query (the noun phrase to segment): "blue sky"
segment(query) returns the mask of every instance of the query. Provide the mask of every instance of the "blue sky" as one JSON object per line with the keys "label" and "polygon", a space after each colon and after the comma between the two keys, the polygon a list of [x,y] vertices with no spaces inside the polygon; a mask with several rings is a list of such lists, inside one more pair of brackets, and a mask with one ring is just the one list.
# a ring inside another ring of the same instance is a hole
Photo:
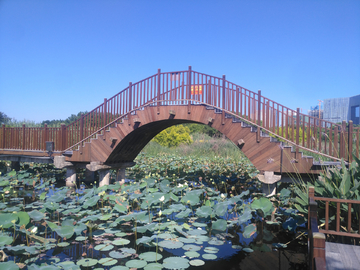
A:
{"label": "blue sky", "polygon": [[136,82],[156,73],[159,67],[163,71],[187,70],[189,65],[196,71],[220,77],[224,74],[228,80],[253,91],[262,90],[262,95],[293,109],[302,108],[304,112],[317,104],[319,99],[354,96],[360,94],[360,0],[319,1],[315,0],[254,0],[242,1],[182,0],[174,1],[144,0],[140,1],[82,0],[0,0],[0,111],[17,120],[32,120],[38,122],[45,120],[64,119],[81,111],[90,111],[108,98],[127,87],[129,82]]}

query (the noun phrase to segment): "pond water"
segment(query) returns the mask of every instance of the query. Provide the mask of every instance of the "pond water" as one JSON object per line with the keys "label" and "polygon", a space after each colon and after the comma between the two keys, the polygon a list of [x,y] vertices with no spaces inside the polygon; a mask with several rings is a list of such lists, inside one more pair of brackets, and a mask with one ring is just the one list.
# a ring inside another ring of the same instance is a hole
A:
{"label": "pond water", "polygon": [[[219,192],[208,186],[177,179],[169,179],[156,176],[143,179],[138,182],[130,181],[121,186],[117,183],[100,188],[80,186],[76,191],[54,186],[54,178],[31,185],[34,182],[17,176],[7,176],[0,180],[2,198],[0,220],[3,231],[0,237],[0,249],[8,256],[8,262],[0,265],[17,269],[12,262],[29,269],[77,269],[82,268],[122,270],[131,269],[293,269],[307,269],[307,249],[305,236],[294,239],[297,234],[283,229],[282,222],[288,220],[282,213],[275,214],[274,202],[257,194],[249,192],[253,182],[248,182],[245,190],[234,190],[233,196]],[[15,230],[16,240],[13,240]]]}

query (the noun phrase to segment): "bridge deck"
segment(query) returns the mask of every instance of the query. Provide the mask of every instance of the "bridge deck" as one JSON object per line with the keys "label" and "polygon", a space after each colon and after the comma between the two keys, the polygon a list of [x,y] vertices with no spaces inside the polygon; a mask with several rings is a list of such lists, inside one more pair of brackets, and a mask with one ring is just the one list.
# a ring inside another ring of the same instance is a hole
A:
{"label": "bridge deck", "polygon": [[326,266],[328,270],[356,270],[360,268],[360,246],[351,245],[328,242],[326,242]]}

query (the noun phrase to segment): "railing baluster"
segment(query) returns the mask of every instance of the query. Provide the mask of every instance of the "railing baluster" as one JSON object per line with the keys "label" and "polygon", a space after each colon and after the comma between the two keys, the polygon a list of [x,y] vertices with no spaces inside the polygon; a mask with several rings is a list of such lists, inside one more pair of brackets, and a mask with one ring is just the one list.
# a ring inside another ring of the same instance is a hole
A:
{"label": "railing baluster", "polygon": [[348,153],[347,158],[349,163],[353,162],[352,161],[353,142],[353,121],[350,120],[349,122],[348,129]]}
{"label": "railing baluster", "polygon": [[326,201],[325,206],[325,230],[329,230],[329,201]]}
{"label": "railing baluster", "polygon": [[351,208],[352,204],[350,203],[348,203],[348,219],[347,230],[350,234],[351,230]]}
{"label": "railing baluster", "polygon": [[336,232],[339,232],[340,230],[340,202],[337,202],[337,206],[336,217]]}

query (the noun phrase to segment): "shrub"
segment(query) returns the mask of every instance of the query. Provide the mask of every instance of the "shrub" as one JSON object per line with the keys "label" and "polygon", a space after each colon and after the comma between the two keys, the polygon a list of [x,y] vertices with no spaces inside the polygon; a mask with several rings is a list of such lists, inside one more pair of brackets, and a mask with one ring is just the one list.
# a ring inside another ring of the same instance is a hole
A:
{"label": "shrub", "polygon": [[184,127],[183,125],[177,125],[166,129],[161,132],[156,136],[155,136],[153,140],[159,144],[166,147],[176,147],[181,144],[191,144],[192,140],[189,134],[190,131],[188,127]]}

